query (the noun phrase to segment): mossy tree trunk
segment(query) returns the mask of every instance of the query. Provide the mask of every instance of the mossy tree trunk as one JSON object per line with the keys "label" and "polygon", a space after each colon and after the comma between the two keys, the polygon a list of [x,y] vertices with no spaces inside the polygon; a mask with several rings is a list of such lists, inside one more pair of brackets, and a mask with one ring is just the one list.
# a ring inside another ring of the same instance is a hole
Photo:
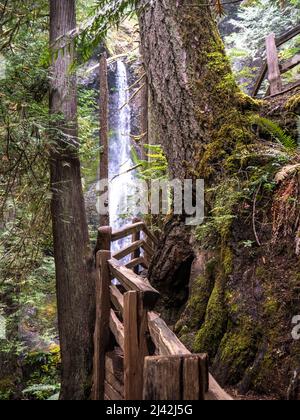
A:
{"label": "mossy tree trunk", "polygon": [[[160,140],[168,160],[171,178],[188,179],[204,178],[210,185],[223,171],[222,164],[225,156],[231,153],[237,142],[246,142],[251,137],[240,108],[240,92],[235,83],[222,41],[218,32],[210,7],[198,4],[195,0],[182,0],[177,2],[170,0],[148,2],[143,0],[139,4],[143,7],[140,14],[140,26],[142,50],[154,115]],[[161,244],[153,260],[150,270],[150,278],[168,298],[169,304],[174,304],[174,296],[178,295],[178,290],[188,283],[191,263],[194,255],[190,229],[185,224],[185,216],[173,218],[167,225]]]}
{"label": "mossy tree trunk", "polygon": [[51,207],[52,216],[57,285],[58,315],[62,362],[62,376],[61,399],[66,400],[83,400],[89,397],[91,382],[94,322],[95,310],[94,300],[93,257],[89,242],[88,227],[86,219],[81,179],[80,163],[78,153],[77,107],[76,79],[71,67],[74,61],[74,49],[72,45],[63,51],[59,48],[66,42],[65,35],[76,27],[74,0],[50,0],[50,42],[53,59],[51,73],[50,105],[52,125],[52,138],[53,142],[50,159],[52,200]]}

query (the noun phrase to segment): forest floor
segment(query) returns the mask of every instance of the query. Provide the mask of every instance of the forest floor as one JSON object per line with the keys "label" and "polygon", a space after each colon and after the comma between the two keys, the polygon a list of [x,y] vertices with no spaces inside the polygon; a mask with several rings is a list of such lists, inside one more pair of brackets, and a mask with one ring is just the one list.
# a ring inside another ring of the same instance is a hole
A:
{"label": "forest floor", "polygon": [[237,388],[231,387],[225,387],[226,392],[234,398],[234,400],[249,400],[256,401],[273,400],[278,400],[278,396],[272,395],[263,395],[255,393],[251,391],[249,391],[246,395],[240,394],[240,393]]}

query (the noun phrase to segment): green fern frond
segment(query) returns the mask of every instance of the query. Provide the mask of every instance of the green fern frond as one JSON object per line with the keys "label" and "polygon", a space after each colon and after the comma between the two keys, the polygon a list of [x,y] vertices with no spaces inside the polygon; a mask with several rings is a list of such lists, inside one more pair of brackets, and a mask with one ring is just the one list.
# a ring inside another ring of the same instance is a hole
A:
{"label": "green fern frond", "polygon": [[277,124],[275,122],[263,117],[257,115],[253,119],[253,123],[257,125],[262,129],[266,131],[274,139],[287,149],[290,150],[296,150],[298,146],[298,145],[295,139],[289,135]]}

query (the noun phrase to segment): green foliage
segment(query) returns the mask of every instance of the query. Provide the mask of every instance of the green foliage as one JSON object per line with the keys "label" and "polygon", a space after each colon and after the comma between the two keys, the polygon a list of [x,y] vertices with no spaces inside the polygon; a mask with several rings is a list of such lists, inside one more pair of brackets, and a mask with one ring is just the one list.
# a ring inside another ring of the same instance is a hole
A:
{"label": "green foliage", "polygon": [[36,384],[38,385],[33,385],[23,390],[23,394],[30,397],[31,396],[38,400],[43,400],[48,399],[49,394],[51,395],[58,390],[59,390],[59,385],[50,385]]}
{"label": "green foliage", "polygon": [[268,133],[271,137],[283,146],[288,150],[292,151],[296,149],[297,149],[298,146],[296,141],[289,135],[277,124],[275,122],[263,117],[259,116],[254,116],[253,119],[253,123],[258,125],[261,129]]}
{"label": "green foliage", "polygon": [[25,371],[29,372],[26,382],[26,387],[23,391],[24,397],[29,399],[42,400],[48,399],[56,393],[60,388],[59,380],[60,362],[60,350],[58,346],[53,345],[48,352],[42,352],[42,351],[30,353],[28,354],[24,363],[25,367]]}
{"label": "green foliage", "polygon": [[78,51],[80,56],[83,61],[88,60],[99,44],[105,37],[109,29],[120,25],[121,22],[135,13],[136,0],[96,0],[94,7],[91,8],[88,18],[80,27],[78,31],[73,35],[76,41]]}
{"label": "green foliage", "polygon": [[237,179],[227,179],[224,183],[213,188],[207,189],[206,194],[210,201],[214,203],[214,206],[211,211],[209,216],[206,218],[205,223],[199,226],[196,231],[196,237],[204,247],[211,248],[212,243],[214,247],[218,245],[220,241],[226,239],[230,231],[232,224],[236,217],[235,210],[238,203],[244,198],[244,191],[239,187],[239,183]]}
{"label": "green foliage", "polygon": [[98,118],[97,92],[92,90],[81,87],[78,93],[78,121],[79,131],[80,153],[81,166],[85,185],[87,187],[97,179],[97,170],[99,166],[100,147],[97,133],[99,128]]}
{"label": "green foliage", "polygon": [[134,164],[139,166],[138,169],[138,177],[146,181],[166,179],[168,169],[168,165],[166,157],[160,145],[143,145],[146,150],[146,154],[147,160],[140,160],[134,148],[132,150],[132,156]]}

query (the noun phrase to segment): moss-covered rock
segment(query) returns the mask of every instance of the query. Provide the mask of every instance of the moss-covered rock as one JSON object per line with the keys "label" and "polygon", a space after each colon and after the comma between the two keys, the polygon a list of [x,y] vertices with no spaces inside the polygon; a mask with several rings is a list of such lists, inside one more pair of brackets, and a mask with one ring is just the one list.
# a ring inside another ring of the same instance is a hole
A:
{"label": "moss-covered rock", "polygon": [[216,354],[221,340],[226,330],[227,318],[227,312],[224,303],[224,295],[223,280],[220,276],[217,280],[207,306],[205,322],[196,335],[194,346],[193,345],[194,351],[199,353],[206,352],[213,356]]}

